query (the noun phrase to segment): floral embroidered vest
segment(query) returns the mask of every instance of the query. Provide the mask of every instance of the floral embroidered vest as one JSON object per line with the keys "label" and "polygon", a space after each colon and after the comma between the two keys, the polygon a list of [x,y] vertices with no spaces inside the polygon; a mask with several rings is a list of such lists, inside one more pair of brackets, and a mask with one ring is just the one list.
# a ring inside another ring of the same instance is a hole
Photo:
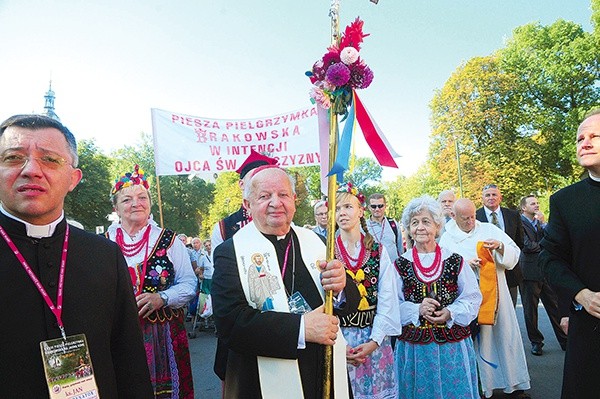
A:
{"label": "floral embroidered vest", "polygon": [[176,234],[171,230],[167,229],[163,229],[151,253],[148,258],[142,292],[149,293],[154,293],[165,290],[171,286],[174,282],[175,273],[173,264],[167,255],[167,251],[173,243]]}

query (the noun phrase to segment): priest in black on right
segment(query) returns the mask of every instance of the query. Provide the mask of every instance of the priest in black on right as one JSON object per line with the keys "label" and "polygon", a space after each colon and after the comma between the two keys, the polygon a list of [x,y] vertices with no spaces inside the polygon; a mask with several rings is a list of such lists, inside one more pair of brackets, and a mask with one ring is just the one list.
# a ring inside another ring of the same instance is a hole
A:
{"label": "priest in black on right", "polygon": [[600,126],[600,108],[588,113],[578,129],[576,139],[576,152],[578,163],[588,171],[589,176],[583,180],[562,189],[550,197],[550,218],[545,230],[545,237],[541,242],[542,250],[539,261],[547,279],[556,288],[559,295],[559,306],[568,317],[561,320],[561,326],[568,330],[568,338],[563,379],[562,399],[579,398],[596,398],[600,397],[600,324]]}

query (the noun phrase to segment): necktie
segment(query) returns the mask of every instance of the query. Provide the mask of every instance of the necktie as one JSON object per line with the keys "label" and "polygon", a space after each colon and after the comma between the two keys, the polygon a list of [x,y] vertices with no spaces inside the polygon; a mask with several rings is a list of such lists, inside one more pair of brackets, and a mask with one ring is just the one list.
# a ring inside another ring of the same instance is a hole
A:
{"label": "necktie", "polygon": [[491,215],[492,218],[491,223],[495,225],[496,227],[501,228],[501,227],[498,220],[496,212],[492,212]]}

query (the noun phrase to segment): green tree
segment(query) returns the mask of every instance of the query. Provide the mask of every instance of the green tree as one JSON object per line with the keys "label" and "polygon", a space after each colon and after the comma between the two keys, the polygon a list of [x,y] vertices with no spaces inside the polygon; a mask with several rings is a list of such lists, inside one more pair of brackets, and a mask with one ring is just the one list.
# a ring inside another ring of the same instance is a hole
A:
{"label": "green tree", "polygon": [[431,102],[433,131],[430,157],[434,175],[447,187],[457,186],[457,167],[455,143],[458,143],[465,196],[480,201],[480,189],[486,183],[495,182],[501,186],[506,204],[515,207],[521,195],[530,192],[550,192],[578,178],[581,171],[575,164],[574,135],[582,114],[599,102],[600,90],[598,83],[600,76],[597,34],[600,5],[598,0],[593,0],[592,5],[596,35],[584,32],[581,26],[560,19],[551,25],[527,24],[516,29],[504,48],[489,56],[471,59],[456,70]]}
{"label": "green tree", "polygon": [[239,175],[234,172],[225,172],[218,176],[215,183],[215,189],[212,203],[209,212],[207,223],[203,223],[203,228],[202,233],[204,237],[210,237],[213,226],[222,219],[240,208],[242,204],[242,193],[238,185],[239,179]]}
{"label": "green tree", "polygon": [[438,182],[432,175],[431,166],[428,164],[424,164],[414,174],[409,177],[399,176],[394,181],[386,183],[384,192],[386,197],[387,209],[387,216],[388,216],[400,221],[403,210],[410,200],[425,195],[430,195],[436,198],[438,193],[447,187],[442,189],[438,186]]}
{"label": "green tree", "polygon": [[316,200],[322,198],[321,188],[320,171],[320,166],[305,166],[303,167],[296,167],[288,169],[290,172],[297,173],[303,176],[304,183],[306,188],[308,197],[311,200]]}
{"label": "green tree", "polygon": [[207,218],[214,194],[214,184],[205,182],[204,180],[193,176],[181,175],[176,176],[160,176],[161,199],[163,197],[163,207],[164,225],[176,231],[185,233],[192,236],[198,235],[202,231],[204,223]]}
{"label": "green tree", "polygon": [[302,226],[306,224],[314,224],[314,214],[311,201],[314,198],[311,198],[308,188],[307,176],[298,170],[293,170],[299,168],[291,168],[288,172],[293,176],[296,183],[295,189],[296,191],[296,212],[294,216],[294,223],[297,225]]}
{"label": "green tree", "polygon": [[546,187],[553,187],[562,181],[560,176],[571,180],[577,179],[581,172],[575,161],[575,133],[582,114],[600,101],[600,89],[597,84],[600,77],[598,46],[598,41],[591,33],[586,33],[580,25],[567,21],[559,20],[548,26],[537,24],[527,24],[516,29],[504,49],[500,50],[502,68],[516,77],[517,86],[515,90],[520,100],[521,114],[519,126],[522,133],[536,138],[542,149],[540,167],[547,178]]}
{"label": "green tree", "polygon": [[82,171],[82,179],[72,192],[68,194],[65,200],[65,214],[70,217],[80,222],[89,231],[95,231],[95,226],[105,226],[108,224],[106,217],[112,210],[112,206],[110,205],[109,198],[111,188],[109,166],[110,168],[110,159],[99,150],[92,141],[86,140],[81,140],[78,144],[79,167]]}
{"label": "green tree", "polygon": [[380,184],[383,168],[382,166],[377,163],[374,159],[366,157],[358,157],[352,156],[350,160],[350,169],[344,173],[344,181],[351,181],[364,192],[374,192],[382,189]]}
{"label": "green tree", "polygon": [[514,77],[500,70],[497,55],[471,59],[455,71],[441,90],[437,92],[432,102],[432,119],[433,127],[432,144],[430,148],[431,161],[434,170],[446,187],[458,186],[456,151],[456,140],[459,149],[464,195],[469,198],[478,198],[482,186],[486,183],[495,182],[502,187],[505,197],[510,200],[519,195],[513,188],[512,182],[517,181],[524,182],[537,179],[536,163],[522,161],[528,158],[535,158],[537,148],[528,137],[520,135],[518,122],[519,118],[518,102],[512,92],[515,86]]}

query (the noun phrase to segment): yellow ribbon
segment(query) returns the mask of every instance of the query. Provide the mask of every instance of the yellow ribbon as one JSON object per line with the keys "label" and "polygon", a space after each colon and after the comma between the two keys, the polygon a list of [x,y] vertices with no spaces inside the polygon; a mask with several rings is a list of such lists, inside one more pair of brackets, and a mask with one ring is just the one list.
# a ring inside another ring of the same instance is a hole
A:
{"label": "yellow ribbon", "polygon": [[361,297],[358,307],[358,310],[365,310],[369,309],[369,304],[366,297],[367,295],[367,291],[362,282],[365,278],[364,270],[358,269],[356,273],[355,273],[350,270],[345,271],[350,275],[357,285],[358,290]]}

